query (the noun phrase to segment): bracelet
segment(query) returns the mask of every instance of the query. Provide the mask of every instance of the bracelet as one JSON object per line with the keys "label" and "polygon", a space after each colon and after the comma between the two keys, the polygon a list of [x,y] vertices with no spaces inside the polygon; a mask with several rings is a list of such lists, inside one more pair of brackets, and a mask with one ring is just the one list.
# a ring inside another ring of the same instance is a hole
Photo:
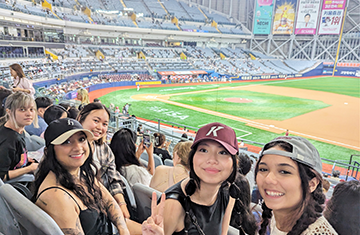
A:
{"label": "bracelet", "polygon": [[120,201],[119,206],[126,205],[127,205],[126,202],[121,202]]}

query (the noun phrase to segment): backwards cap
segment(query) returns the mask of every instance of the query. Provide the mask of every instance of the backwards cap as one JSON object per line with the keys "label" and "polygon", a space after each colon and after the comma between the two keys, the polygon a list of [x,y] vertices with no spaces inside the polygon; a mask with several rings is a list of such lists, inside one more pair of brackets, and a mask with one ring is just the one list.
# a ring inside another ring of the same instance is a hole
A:
{"label": "backwards cap", "polygon": [[283,156],[288,157],[295,161],[299,162],[308,166],[312,168],[317,171],[322,176],[322,164],[321,159],[319,153],[315,147],[306,139],[301,137],[295,136],[282,136],[274,139],[267,144],[274,142],[282,141],[287,143],[291,145],[293,149],[292,152],[290,152],[279,150],[271,149],[265,150],[261,150],[260,157],[267,154],[271,154]]}

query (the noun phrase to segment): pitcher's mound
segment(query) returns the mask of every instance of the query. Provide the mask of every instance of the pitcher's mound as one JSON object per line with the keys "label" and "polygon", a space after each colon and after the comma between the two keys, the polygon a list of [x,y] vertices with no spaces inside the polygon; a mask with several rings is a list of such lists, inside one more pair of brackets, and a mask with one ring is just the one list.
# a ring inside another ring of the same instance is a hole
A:
{"label": "pitcher's mound", "polygon": [[236,103],[248,103],[253,102],[252,100],[245,98],[225,98],[225,101]]}

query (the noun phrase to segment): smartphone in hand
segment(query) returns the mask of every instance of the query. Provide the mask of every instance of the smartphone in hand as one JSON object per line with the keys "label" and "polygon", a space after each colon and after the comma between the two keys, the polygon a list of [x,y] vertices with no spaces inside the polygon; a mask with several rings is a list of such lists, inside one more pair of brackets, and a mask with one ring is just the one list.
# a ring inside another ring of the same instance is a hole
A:
{"label": "smartphone in hand", "polygon": [[150,139],[150,135],[148,134],[144,134],[143,137],[143,143],[148,149],[150,146],[151,140]]}

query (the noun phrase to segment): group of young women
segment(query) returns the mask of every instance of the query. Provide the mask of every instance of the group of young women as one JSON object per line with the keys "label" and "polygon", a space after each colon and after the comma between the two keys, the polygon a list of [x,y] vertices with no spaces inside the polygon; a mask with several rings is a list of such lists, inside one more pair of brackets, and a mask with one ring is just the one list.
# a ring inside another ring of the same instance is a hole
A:
{"label": "group of young women", "polygon": [[[189,142],[180,143],[174,150],[175,167],[162,169],[163,173],[158,173],[166,182],[151,177],[155,171],[152,146],[148,147],[143,144],[136,146],[136,133],[124,128],[116,132],[109,147],[105,141],[110,115],[106,107],[100,103],[89,103],[82,108],[77,119],[63,118],[51,122],[44,133],[45,143],[44,155],[40,164],[28,158],[23,135],[25,126],[37,121],[36,106],[31,92],[17,91],[7,97],[3,105],[6,114],[4,123],[0,128],[0,177],[5,180],[36,171],[35,187],[33,201],[53,218],[65,234],[108,234],[110,221],[116,226],[120,234],[227,234],[230,220],[236,220],[240,234],[269,234],[273,235],[294,234],[322,234],[333,235],[338,234],[328,221],[332,222],[344,234],[338,219],[334,219],[331,211],[327,210],[324,218],[323,213],[325,197],[322,191],[322,164],[318,151],[309,141],[301,137],[285,136],[276,138],[265,145],[256,164],[255,177],[258,188],[263,200],[261,221],[257,224],[252,215],[249,201],[241,200],[242,184],[239,184],[238,159],[238,144],[236,135],[233,129],[221,123],[211,123],[199,129],[193,143]],[[151,183],[165,193],[158,205],[154,196],[152,206],[152,214],[141,226],[130,220],[123,193],[120,173],[126,176],[131,183],[140,182]],[[139,158],[144,150],[149,154],[148,168],[141,166]],[[340,213],[335,199],[328,203],[335,212]],[[351,187],[358,197],[360,188],[359,184],[351,183]],[[351,234],[356,234],[359,230],[354,229]]]}

